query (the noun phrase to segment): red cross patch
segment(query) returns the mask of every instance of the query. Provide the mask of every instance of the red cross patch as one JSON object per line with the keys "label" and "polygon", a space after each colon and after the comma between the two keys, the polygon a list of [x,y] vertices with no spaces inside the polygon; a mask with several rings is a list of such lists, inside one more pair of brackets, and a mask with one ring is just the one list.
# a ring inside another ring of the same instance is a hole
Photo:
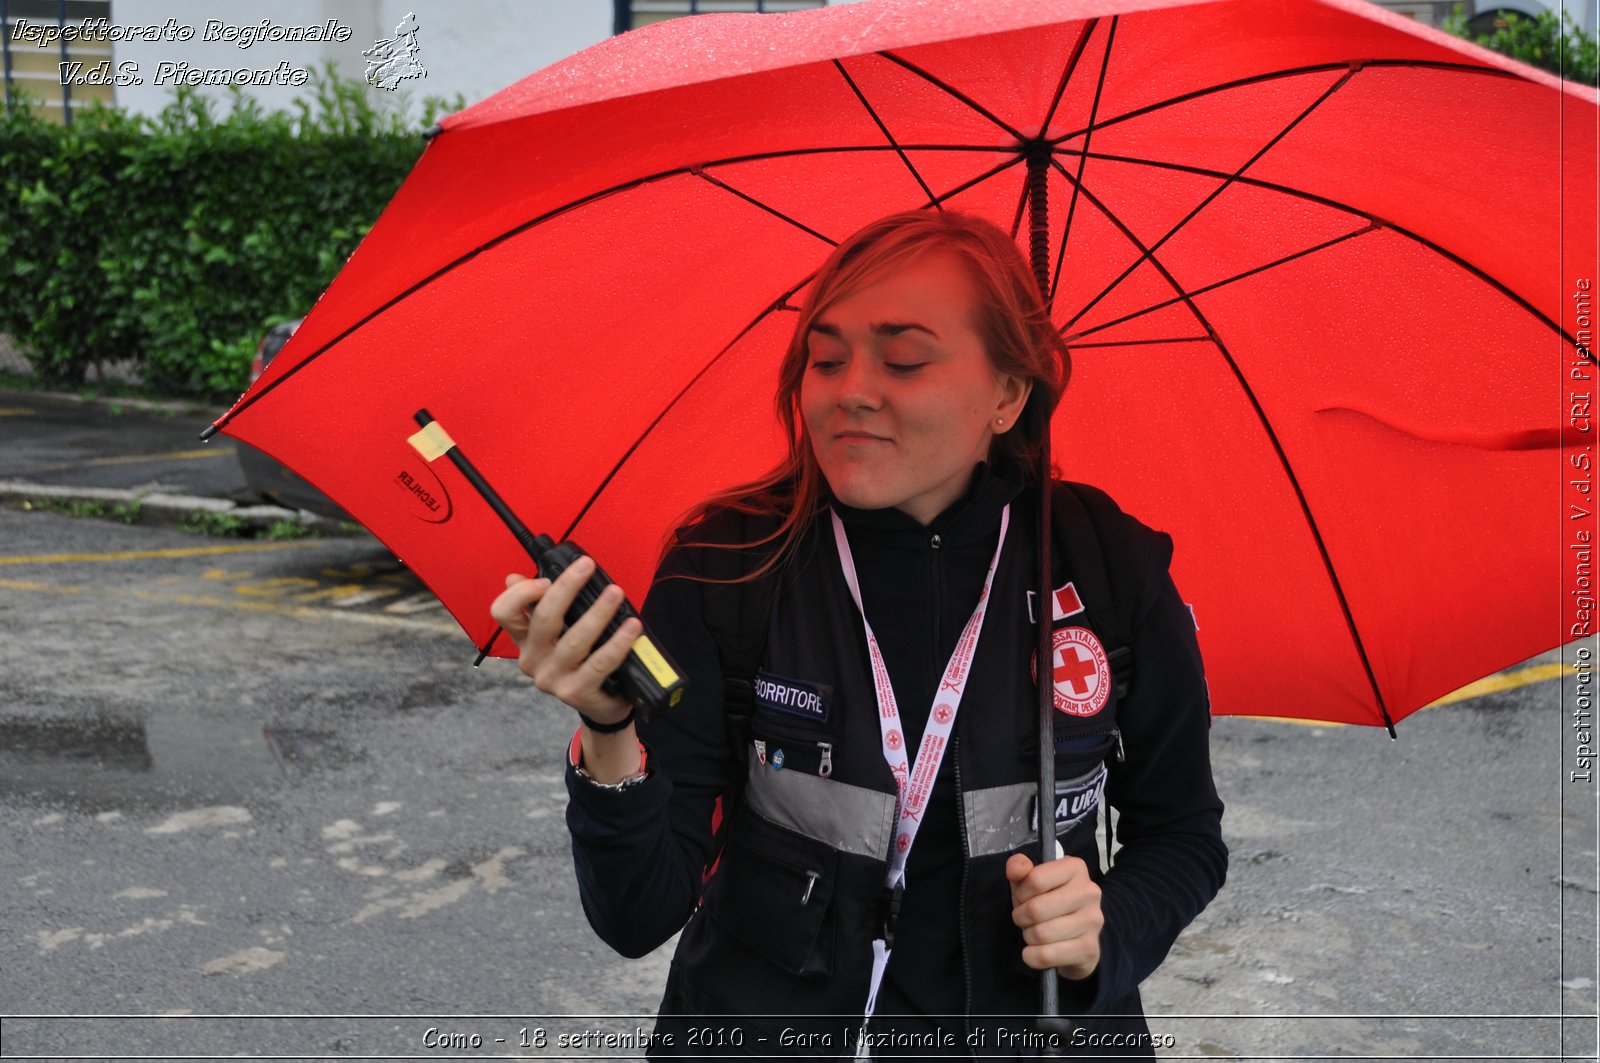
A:
{"label": "red cross patch", "polygon": [[[1052,656],[1053,698],[1055,709],[1074,716],[1092,716],[1102,710],[1108,702],[1112,684],[1108,657],[1099,639],[1088,629],[1081,627],[1066,627],[1054,631]],[[1033,673],[1037,676],[1037,660]]]}

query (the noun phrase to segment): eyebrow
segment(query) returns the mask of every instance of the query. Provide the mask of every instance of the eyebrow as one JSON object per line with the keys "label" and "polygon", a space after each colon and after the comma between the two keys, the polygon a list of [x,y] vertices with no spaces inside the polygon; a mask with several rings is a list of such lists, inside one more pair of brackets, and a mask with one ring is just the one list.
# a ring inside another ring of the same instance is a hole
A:
{"label": "eyebrow", "polygon": [[[871,324],[870,329],[873,334],[891,336],[913,330],[922,332],[936,339],[939,338],[936,332],[927,326],[912,322],[883,322]],[[820,322],[814,322],[808,331],[836,338],[841,338],[841,331],[836,325]]]}

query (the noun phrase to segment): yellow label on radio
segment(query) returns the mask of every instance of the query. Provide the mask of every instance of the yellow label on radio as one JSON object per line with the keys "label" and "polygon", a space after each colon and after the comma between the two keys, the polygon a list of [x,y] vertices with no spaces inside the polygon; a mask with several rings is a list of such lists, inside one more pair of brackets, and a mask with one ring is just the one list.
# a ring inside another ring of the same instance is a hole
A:
{"label": "yellow label on radio", "polygon": [[666,688],[679,681],[679,677],[647,635],[642,635],[632,644],[632,652],[637,655],[661,687]]}

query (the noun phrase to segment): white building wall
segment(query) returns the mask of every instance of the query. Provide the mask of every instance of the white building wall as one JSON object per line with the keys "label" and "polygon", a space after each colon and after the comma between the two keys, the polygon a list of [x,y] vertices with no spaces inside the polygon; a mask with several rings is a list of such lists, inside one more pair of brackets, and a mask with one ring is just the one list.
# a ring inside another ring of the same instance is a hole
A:
{"label": "white building wall", "polygon": [[[397,92],[368,87],[370,99],[385,106],[404,106],[408,97],[463,95],[470,105],[543,66],[608,37],[614,25],[612,0],[278,0],[223,5],[203,0],[112,0],[110,22],[117,26],[179,26],[195,30],[189,41],[122,41],[113,45],[113,66],[120,71],[135,63],[141,84],[119,84],[115,90],[117,105],[135,113],[154,114],[172,100],[175,82],[156,83],[161,63],[186,64],[192,69],[239,69],[276,72],[282,63],[292,70],[319,68],[330,61],[341,76],[364,81],[367,61],[362,52],[393,33],[408,11],[415,14],[418,27],[416,57],[427,76],[405,81]],[[208,22],[215,21],[234,27],[258,27],[264,18],[274,27],[321,25],[331,20],[350,32],[349,40],[320,42],[260,40],[243,49],[236,40],[204,40]],[[308,95],[308,87],[275,84],[244,89],[268,109],[290,109],[297,98]],[[225,96],[225,90],[206,88],[205,92]]]}
{"label": "white building wall", "polygon": [[[1593,0],[1565,0],[1560,6],[1572,16],[1579,26],[1592,36],[1600,29],[1600,4]],[[1525,2],[1533,4],[1539,0],[1525,0]],[[1479,0],[1480,4],[1485,0]]]}
{"label": "white building wall", "polygon": [[[382,106],[405,108],[423,96],[463,97],[471,104],[550,63],[606,38],[613,31],[613,0],[252,0],[222,5],[209,0],[111,0],[111,24],[119,26],[177,25],[195,30],[190,41],[120,42],[113,45],[113,68],[134,63],[142,83],[116,86],[116,104],[136,113],[155,114],[172,99],[173,83],[157,84],[160,63],[188,64],[191,69],[239,69],[274,71],[282,64],[296,71],[331,64],[345,77],[364,81],[367,61],[362,52],[392,34],[406,13],[414,11],[418,25],[418,57],[427,77],[406,81],[397,93],[369,86],[369,98]],[[297,42],[261,40],[244,49],[227,40],[203,40],[208,21],[215,20],[234,27],[258,26],[264,18],[274,26],[318,26],[332,20],[351,33],[347,41]],[[1544,7],[1562,4],[1583,29],[1596,31],[1598,0],[1466,0],[1467,14],[1499,8],[1535,13]],[[1379,0],[1384,6],[1434,24],[1454,6],[1446,0]],[[289,109],[308,89],[289,85],[253,86],[245,89],[268,109]]]}

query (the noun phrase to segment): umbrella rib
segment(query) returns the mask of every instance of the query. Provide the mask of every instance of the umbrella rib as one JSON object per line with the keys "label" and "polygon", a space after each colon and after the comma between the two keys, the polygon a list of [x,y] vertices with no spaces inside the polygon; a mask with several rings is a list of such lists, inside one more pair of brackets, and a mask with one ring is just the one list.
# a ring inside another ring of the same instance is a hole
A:
{"label": "umbrella rib", "polygon": [[1021,229],[1023,216],[1029,200],[1029,186],[1025,179],[1020,186],[1010,234],[1013,240],[1016,240]]}
{"label": "umbrella rib", "polygon": [[[642,443],[700,380],[745,336],[773,312],[797,309],[788,301],[809,283],[815,275],[814,271],[807,274],[777,298],[750,321],[680,389],[678,393],[665,403],[657,415],[612,467],[570,524],[562,538],[570,538],[589,510]],[[949,198],[1019,163],[1020,158],[1009,158],[986,173],[962,183],[942,195],[929,194],[935,204]]]}
{"label": "umbrella rib", "polygon": [[[1576,338],[1559,323],[1533,305],[1525,298],[1481,268],[1432,240],[1403,226],[1334,199],[1266,180],[1238,175],[1235,183],[1277,192],[1332,208],[1370,222],[1372,227],[1386,229],[1410,240],[1450,261],[1494,288],[1577,348],[1578,352],[1592,364],[1596,364],[1596,355],[1576,342]],[[1094,158],[1221,178],[1228,177],[1226,173],[1196,166],[1101,153],[1094,153]],[[1357,235],[1367,230],[1357,230],[1347,235]]]}
{"label": "umbrella rib", "polygon": [[[706,167],[815,154],[891,151],[887,146],[843,146],[839,147],[797,149],[750,154],[673,168],[620,183],[552,208],[489,239],[407,287],[343,330],[316,350],[259,389],[243,397],[202,433],[202,439],[209,439],[240,414],[370,322],[411,296],[475,257],[514,237],[551,219],[604,198],[674,176],[690,175]],[[1007,150],[983,145],[910,145],[908,150],[998,152]],[[940,198],[946,198],[1015,164],[1016,159],[1008,158],[1002,165]]]}
{"label": "umbrella rib", "polygon": [[[1357,71],[1350,69],[1240,166],[1236,172],[1225,179],[1202,200],[1091,300],[1080,308],[1064,327],[1070,328],[1139,267],[1233,183],[1239,177],[1335,92],[1346,84]],[[1088,154],[1086,143],[1084,153]]]}
{"label": "umbrella rib", "polygon": [[[1100,17],[1094,17],[1087,22],[1074,45],[1073,51],[1063,71],[1050,104],[1047,109],[1044,119],[1039,128],[1041,138],[1048,129],[1056,112],[1090,38],[1100,22]],[[1117,17],[1112,17],[1112,31],[1113,35]],[[1104,76],[1104,69],[1102,65],[1102,80]],[[1091,113],[1091,124],[1093,121],[1093,113]]]}
{"label": "umbrella rib", "polygon": [[794,309],[787,301],[804,287],[815,275],[813,271],[783,293],[753,318],[719,351],[702,366],[661,409],[654,419],[638,433],[637,438],[617,460],[573,519],[563,535],[563,539],[570,538],[590,509],[632,456],[662,421],[709,371],[742,339],[772,313]]}
{"label": "umbrella rib", "polygon": [[1261,73],[1195,90],[1145,105],[1099,123],[1052,138],[1052,143],[1060,144],[1080,136],[1086,136],[1091,128],[1106,128],[1166,108],[1207,96],[1273,80],[1341,70],[1351,73],[1370,68],[1399,68],[1432,69],[1458,73],[1516,79],[1517,75],[1501,70],[1467,64],[1428,60],[1374,59],[1324,63]]}
{"label": "umbrella rib", "polygon": [[921,78],[966,106],[1015,138],[1019,144],[1026,142],[1028,138],[970,97],[914,64],[889,51],[882,51],[874,53],[900,66],[916,76]]}
{"label": "umbrella rib", "polygon": [[1089,119],[1090,124],[1085,134],[1084,153],[1080,155],[1077,176],[1074,182],[1060,241],[1055,271],[1047,301],[1047,310],[1053,307],[1064,268],[1065,254],[1074,219],[1091,136],[1094,130],[1106,80],[1116,31],[1119,19],[1114,16],[1108,30],[1107,39]]}
{"label": "umbrella rib", "polygon": [[[487,241],[408,287],[356,322],[257,391],[243,397],[202,433],[202,438],[208,439],[267,394],[372,320],[450,271],[493,246],[549,219],[598,199],[667,177],[691,172],[692,168],[680,166],[645,177],[630,180],[554,208]],[[1098,124],[1100,129],[1150,111],[1204,95],[1258,81],[1350,66],[1346,63],[1321,65],[1265,74],[1200,90],[1141,108]],[[850,146],[842,147],[796,149],[754,154],[701,163],[701,167],[812,154],[891,150],[880,146]],[[1465,73],[1512,78],[1517,76],[1501,70],[1464,64],[1431,61],[1371,60],[1360,65],[1442,69]],[[891,53],[879,52],[883,56],[931,82],[1015,135],[1015,131],[979,105]],[[903,146],[901,150],[1003,151],[1008,149],[967,144]],[[1563,335],[1568,335],[1557,324],[1530,306],[1521,298],[1462,261],[1463,266],[1484,277]],[[1076,131],[1054,139],[1057,144],[1070,139],[1085,131]],[[1275,187],[1239,176],[1238,180],[1269,187]],[[1361,213],[1330,201],[1324,201],[1355,213]],[[1591,362],[1595,360],[1592,354],[1584,352]],[[1414,239],[1421,239],[1407,232]]]}
{"label": "umbrella rib", "polygon": [[[1082,194],[1115,225],[1129,241],[1139,248],[1183,300],[1191,313],[1206,331],[1253,409],[1291,487],[1322,560],[1354,647],[1372,691],[1383,722],[1391,737],[1395,736],[1394,725],[1339,578],[1308,501],[1268,417],[1223,340],[1198,306],[1155,255],[1152,248],[1145,248],[1129,227],[1085,186]],[[1067,178],[1065,168],[1053,160],[1053,165]]]}
{"label": "umbrella rib", "polygon": [[938,202],[933,192],[906,154],[877,112],[845,68],[840,60],[834,59],[833,64],[912,176],[928,198],[930,204],[937,206]]}
{"label": "umbrella rib", "polygon": [[1022,164],[1024,160],[1021,155],[1014,155],[1007,158],[984,173],[962,182],[936,198],[936,202],[940,204],[979,184],[996,176],[1005,170]]}
{"label": "umbrella rib", "polygon": [[[813,274],[808,274],[795,285],[783,293],[757,315],[689,380],[661,409],[654,419],[644,428],[601,480],[560,537],[560,541],[569,541],[589,511],[632,456],[662,421],[700,380],[746,335],[769,315],[775,312],[794,309],[787,301],[811,280]],[[478,664],[489,655],[505,630],[498,627],[484,644],[478,647]]]}
{"label": "umbrella rib", "polygon": [[[1189,291],[1189,297],[1198,296],[1341,243],[1354,237],[1375,231],[1383,226],[1370,221],[1367,225],[1253,268]],[[1155,312],[1182,301],[1181,295],[1170,298],[1066,337],[1070,340],[1090,335]]]}
{"label": "umbrella rib", "polygon": [[1212,342],[1214,337],[1207,335],[1202,336],[1186,336],[1146,339],[1114,341],[1090,342],[1086,343],[1072,342],[1071,346],[1073,350],[1093,348],[1103,348],[1150,345],[1159,345],[1184,342]]}
{"label": "umbrella rib", "polygon": [[816,238],[831,247],[837,245],[837,241],[825,235],[748,194],[705,172],[703,168],[695,168],[694,174],[716,187],[720,188],[770,214],[782,221]]}

